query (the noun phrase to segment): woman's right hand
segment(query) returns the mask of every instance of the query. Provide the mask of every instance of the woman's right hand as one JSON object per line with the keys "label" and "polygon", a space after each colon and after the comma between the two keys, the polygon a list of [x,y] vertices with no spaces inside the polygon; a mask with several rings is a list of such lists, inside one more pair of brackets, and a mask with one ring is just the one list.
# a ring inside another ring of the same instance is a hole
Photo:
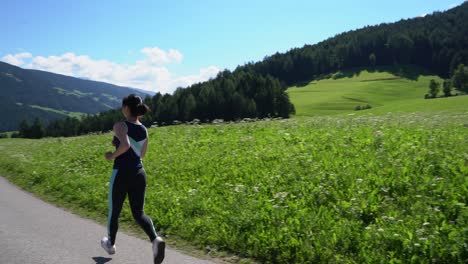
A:
{"label": "woman's right hand", "polygon": [[111,160],[115,158],[113,158],[113,153],[111,152],[106,152],[105,155],[104,155],[107,160]]}

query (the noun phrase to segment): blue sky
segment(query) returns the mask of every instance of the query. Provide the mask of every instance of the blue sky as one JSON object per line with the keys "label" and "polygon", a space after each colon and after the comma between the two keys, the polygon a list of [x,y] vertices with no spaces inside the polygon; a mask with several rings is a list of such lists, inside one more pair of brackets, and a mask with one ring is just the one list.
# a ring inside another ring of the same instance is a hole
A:
{"label": "blue sky", "polygon": [[12,0],[1,2],[2,32],[0,36],[0,60],[26,68],[32,68],[156,91],[170,92],[179,86],[183,87],[215,76],[220,69],[231,69],[250,61],[257,61],[276,52],[284,52],[292,48],[315,43],[342,32],[367,26],[430,14],[435,11],[443,11],[461,4],[463,0],[439,0],[349,1],[249,0],[222,1],[206,0],[193,1],[125,0]]}

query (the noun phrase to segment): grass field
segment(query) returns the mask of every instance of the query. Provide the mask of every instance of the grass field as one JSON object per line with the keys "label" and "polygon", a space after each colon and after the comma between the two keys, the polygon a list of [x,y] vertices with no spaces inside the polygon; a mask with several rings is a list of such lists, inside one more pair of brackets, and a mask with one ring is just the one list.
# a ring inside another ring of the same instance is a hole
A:
{"label": "grass field", "polygon": [[[153,219],[158,230],[170,240],[176,236],[210,252],[229,252],[264,263],[462,263],[468,261],[468,163],[468,114],[453,112],[449,114],[394,114],[375,117],[369,116],[316,117],[306,119],[234,124],[195,126],[175,126],[150,129],[151,142],[145,164],[148,176],[146,211]],[[22,187],[50,200],[102,222],[106,220],[108,183],[112,164],[104,160],[103,153],[111,149],[111,133],[70,138],[52,138],[39,140],[13,139],[0,139],[0,173]],[[133,223],[127,205],[120,220],[124,224]]]}
{"label": "grass field", "polygon": [[[396,113],[429,112],[438,113],[442,112],[461,111],[468,109],[468,96],[460,96],[427,100],[423,97],[428,91],[430,79],[434,79],[442,83],[440,77],[427,74],[416,74],[421,70],[411,67],[406,70],[412,73],[412,77],[398,75],[385,71],[377,71],[373,72],[358,69],[352,72],[338,73],[332,78],[314,81],[303,87],[291,87],[287,91],[296,108],[296,116],[315,116],[345,114],[354,114],[363,115],[368,114],[381,115],[389,112]],[[356,106],[364,106],[369,104],[372,109],[355,111]]]}

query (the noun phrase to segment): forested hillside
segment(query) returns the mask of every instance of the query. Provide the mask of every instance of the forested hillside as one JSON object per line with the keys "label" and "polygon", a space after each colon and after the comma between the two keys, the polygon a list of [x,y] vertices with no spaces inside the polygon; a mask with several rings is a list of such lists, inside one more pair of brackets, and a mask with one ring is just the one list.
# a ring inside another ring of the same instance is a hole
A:
{"label": "forested hillside", "polygon": [[58,118],[62,118],[68,116],[76,116],[84,114],[93,114],[120,106],[120,98],[130,93],[136,93],[144,96],[145,94],[134,89],[116,86],[111,84],[86,80],[42,71],[23,69],[6,63],[0,62],[0,112],[7,113],[0,124],[0,131],[16,130],[21,120],[27,120],[31,122],[36,118],[40,118],[42,122],[47,123]]}
{"label": "forested hillside", "polygon": [[325,74],[355,67],[369,67],[396,64],[414,64],[429,70],[438,75],[445,78],[449,77],[457,66],[462,63],[468,66],[468,1],[461,5],[445,12],[438,12],[422,17],[404,20],[394,23],[371,26],[343,33],[314,45],[306,45],[301,48],[295,48],[283,54],[277,53],[271,56],[267,56],[264,60],[256,63],[251,63],[239,68],[239,70],[254,72],[264,75],[270,75],[279,79],[287,85],[291,85],[310,80]]}

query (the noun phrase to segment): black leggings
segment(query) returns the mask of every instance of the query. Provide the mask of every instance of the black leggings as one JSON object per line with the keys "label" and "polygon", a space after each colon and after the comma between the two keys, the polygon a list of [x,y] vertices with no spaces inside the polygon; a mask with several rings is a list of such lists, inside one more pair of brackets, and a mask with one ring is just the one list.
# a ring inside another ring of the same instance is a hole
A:
{"label": "black leggings", "polygon": [[108,237],[113,246],[115,244],[117,229],[118,231],[118,220],[126,195],[128,194],[132,214],[135,220],[142,228],[148,236],[151,242],[155,239],[157,235],[152,220],[144,212],[144,208],[146,184],[146,175],[143,168],[136,168],[132,169],[114,169],[111,177],[109,193],[109,212],[107,229],[108,227]]}

